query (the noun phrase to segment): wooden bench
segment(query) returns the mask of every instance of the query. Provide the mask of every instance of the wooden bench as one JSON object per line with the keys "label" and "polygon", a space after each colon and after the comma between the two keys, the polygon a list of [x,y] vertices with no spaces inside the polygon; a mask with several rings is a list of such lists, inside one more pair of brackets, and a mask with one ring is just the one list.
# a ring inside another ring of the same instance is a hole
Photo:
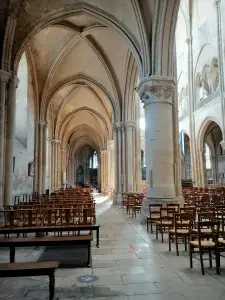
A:
{"label": "wooden bench", "polygon": [[65,231],[70,232],[78,232],[79,235],[81,231],[96,231],[96,247],[99,248],[99,233],[100,225],[95,224],[95,225],[89,224],[91,225],[78,225],[74,224],[76,225],[71,225],[45,226],[41,226],[21,227],[4,227],[0,228],[0,234],[8,235],[13,234],[17,234],[36,233],[37,235],[43,233],[55,232],[59,232],[61,233]]}
{"label": "wooden bench", "polygon": [[15,261],[15,248],[18,247],[29,247],[48,246],[52,246],[73,245],[87,245],[88,247],[88,254],[87,267],[90,267],[91,261],[91,245],[92,237],[88,235],[86,236],[59,236],[29,237],[24,237],[22,238],[18,237],[0,238],[0,248],[3,247],[9,247],[10,251],[10,263],[14,263]]}
{"label": "wooden bench", "polygon": [[55,261],[46,261],[46,262],[16,263],[11,264],[9,263],[0,263],[0,276],[1,278],[6,277],[10,277],[41,276],[49,276],[49,300],[53,300],[54,298],[55,286],[55,271],[58,267],[59,262]]}

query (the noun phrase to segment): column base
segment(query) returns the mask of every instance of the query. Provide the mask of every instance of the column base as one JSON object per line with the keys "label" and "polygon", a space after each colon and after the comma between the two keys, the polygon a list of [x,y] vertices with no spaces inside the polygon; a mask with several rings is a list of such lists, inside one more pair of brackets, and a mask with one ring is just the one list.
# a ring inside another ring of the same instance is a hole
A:
{"label": "column base", "polygon": [[113,201],[113,205],[117,205],[117,194],[118,193],[114,192]]}
{"label": "column base", "polygon": [[121,205],[122,198],[122,194],[118,193],[119,194],[115,193],[114,192],[113,205]]}
{"label": "column base", "polygon": [[147,216],[149,216],[149,205],[152,204],[162,204],[166,206],[167,203],[179,203],[182,205],[184,200],[183,197],[179,197],[163,198],[157,198],[145,197],[143,200],[142,204],[141,213],[141,224],[144,225],[147,223]]}

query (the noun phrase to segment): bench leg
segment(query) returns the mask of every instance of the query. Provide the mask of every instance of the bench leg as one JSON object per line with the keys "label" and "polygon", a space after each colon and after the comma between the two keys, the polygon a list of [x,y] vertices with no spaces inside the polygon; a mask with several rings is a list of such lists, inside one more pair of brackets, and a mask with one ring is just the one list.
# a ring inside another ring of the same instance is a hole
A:
{"label": "bench leg", "polygon": [[99,228],[97,228],[96,233],[96,238],[97,242],[96,243],[96,247],[99,248]]}
{"label": "bench leg", "polygon": [[15,247],[11,246],[10,249],[10,263],[14,263],[15,261]]}
{"label": "bench leg", "polygon": [[55,271],[53,271],[49,276],[49,300],[54,300],[55,286]]}

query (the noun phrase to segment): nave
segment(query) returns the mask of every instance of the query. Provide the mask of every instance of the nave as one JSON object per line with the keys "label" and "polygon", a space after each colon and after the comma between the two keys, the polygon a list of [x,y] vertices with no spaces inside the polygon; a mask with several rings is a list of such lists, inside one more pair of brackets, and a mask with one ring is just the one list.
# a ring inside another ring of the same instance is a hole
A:
{"label": "nave", "polygon": [[[92,244],[92,268],[56,269],[56,283],[55,299],[66,300],[72,300],[77,299],[112,300],[116,299],[121,300],[181,300],[185,299],[192,300],[197,299],[201,300],[224,299],[225,287],[225,275],[223,271],[220,276],[216,275],[215,268],[209,269],[205,262],[206,275],[202,276],[200,271],[199,262],[194,260],[193,270],[189,268],[188,253],[183,251],[183,245],[180,246],[180,257],[176,256],[175,247],[169,253],[167,233],[163,244],[155,239],[155,234],[147,233],[146,226],[140,225],[139,216],[135,219],[125,213],[127,212],[118,206],[112,206],[111,201],[99,194],[94,194],[96,205],[97,223],[101,224],[100,233],[100,248],[95,248],[95,240]],[[0,281],[1,299],[22,300],[31,300],[48,299],[48,279],[44,277],[24,277],[22,278],[5,278]],[[34,261],[42,249],[21,248],[16,253],[16,261]],[[8,251],[0,249],[0,262],[8,262]],[[88,283],[82,283],[77,280],[81,275]],[[94,275],[95,281],[90,282],[90,275]],[[225,266],[225,261],[221,259],[221,267]]]}

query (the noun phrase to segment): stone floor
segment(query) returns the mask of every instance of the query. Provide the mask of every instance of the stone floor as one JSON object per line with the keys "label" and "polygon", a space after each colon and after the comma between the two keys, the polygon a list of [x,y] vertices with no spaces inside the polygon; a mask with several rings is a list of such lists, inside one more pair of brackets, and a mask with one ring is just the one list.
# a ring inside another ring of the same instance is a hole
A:
{"label": "stone floor", "polygon": [[[201,273],[198,261],[195,262],[193,270],[189,268],[189,264],[187,253],[183,252],[183,246],[180,244],[181,253],[180,257],[177,257],[173,247],[172,252],[168,252],[168,244],[166,239],[163,245],[160,241],[155,241],[155,235],[148,234],[145,227],[141,226],[138,217],[136,220],[129,216],[119,207],[112,206],[110,201],[100,195],[96,195],[97,207],[97,223],[101,224],[100,243],[100,247],[98,250],[93,243],[92,253],[93,267],[89,269],[58,269],[56,273],[56,298],[61,300],[88,299],[92,298],[96,300],[148,300],[181,300],[185,299],[192,300],[214,300],[225,299],[225,260],[222,261],[222,268],[224,265],[224,270],[220,276],[216,275],[215,268],[207,269],[207,273],[204,277]],[[48,278],[42,277],[25,278],[9,278],[0,280],[0,299],[23,300],[37,300],[48,299]],[[40,251],[29,248],[18,250],[16,254],[16,261],[33,261]],[[8,252],[5,250],[0,250],[0,261],[8,261]],[[94,275],[95,281],[90,282],[90,275]],[[79,276],[87,282],[80,282]],[[208,267],[206,260],[206,267]]]}

